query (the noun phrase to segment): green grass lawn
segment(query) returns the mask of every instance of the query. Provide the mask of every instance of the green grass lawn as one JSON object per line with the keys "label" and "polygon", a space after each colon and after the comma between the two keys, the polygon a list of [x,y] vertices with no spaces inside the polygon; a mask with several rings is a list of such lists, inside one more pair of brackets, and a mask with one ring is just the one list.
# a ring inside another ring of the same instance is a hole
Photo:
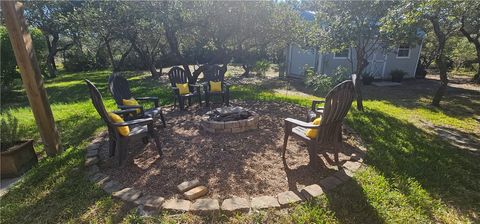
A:
{"label": "green grass lawn", "polygon": [[[367,88],[366,112],[359,112],[352,109],[347,118],[347,123],[361,135],[369,151],[365,163],[369,166],[357,174],[353,180],[311,202],[296,206],[286,211],[264,211],[252,214],[201,216],[186,214],[175,216],[165,214],[148,218],[138,217],[134,212],[134,208],[111,197],[85,179],[83,166],[85,147],[95,134],[105,130],[104,125],[91,104],[83,79],[87,78],[96,83],[103,95],[105,103],[110,110],[116,109],[113,101],[106,88],[106,80],[111,71],[97,71],[63,74],[45,83],[65,152],[57,157],[42,159],[38,165],[24,176],[23,180],[1,199],[0,218],[1,223],[115,223],[119,222],[132,223],[176,222],[195,223],[201,222],[264,223],[384,223],[457,223],[480,222],[480,158],[458,148],[423,128],[420,121],[452,127],[468,134],[474,134],[480,128],[470,108],[478,109],[479,96],[461,102],[467,104],[454,111],[431,108],[427,104],[425,98],[413,98],[408,105],[388,99],[388,95],[382,98],[368,97],[372,92]],[[12,96],[2,97],[2,114],[9,111],[18,118],[27,135],[39,141],[39,137],[34,120],[23,92],[19,88]],[[232,99],[285,101],[307,106],[312,98],[278,94],[262,85],[246,85],[232,87]],[[134,94],[159,96],[162,104],[170,104],[172,100],[170,90],[146,74],[131,72],[128,77]],[[457,98],[446,98],[445,103],[459,102]],[[42,145],[37,142],[35,150],[42,152]]]}

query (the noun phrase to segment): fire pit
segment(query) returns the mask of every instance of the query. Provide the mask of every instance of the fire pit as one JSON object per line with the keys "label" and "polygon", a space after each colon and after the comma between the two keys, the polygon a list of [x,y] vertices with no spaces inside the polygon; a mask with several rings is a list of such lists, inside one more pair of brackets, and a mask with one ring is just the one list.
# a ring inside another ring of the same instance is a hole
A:
{"label": "fire pit", "polygon": [[221,108],[217,108],[213,110],[206,113],[202,118],[201,125],[202,129],[208,132],[213,133],[238,133],[258,128],[258,114],[253,111],[248,110],[242,107],[223,107]]}

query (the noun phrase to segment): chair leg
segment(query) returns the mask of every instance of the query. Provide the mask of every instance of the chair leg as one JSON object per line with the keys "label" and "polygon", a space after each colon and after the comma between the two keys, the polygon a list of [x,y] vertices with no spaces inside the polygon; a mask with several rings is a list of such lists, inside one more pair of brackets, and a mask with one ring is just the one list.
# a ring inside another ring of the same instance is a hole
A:
{"label": "chair leg", "polygon": [[179,104],[180,110],[184,110],[184,98],[180,97],[179,100]]}
{"label": "chair leg", "polygon": [[229,94],[227,93],[225,97],[225,102],[226,106],[229,106]]}
{"label": "chair leg", "polygon": [[154,139],[157,150],[160,156],[161,158],[163,154],[163,153],[161,145],[160,139],[157,132],[155,130],[152,123],[148,125],[148,130],[151,137],[152,138]]}
{"label": "chair leg", "polygon": [[119,139],[117,142],[116,147],[118,151],[118,166],[122,167],[125,165],[127,156],[127,146],[128,142],[122,139]]}
{"label": "chair leg", "polygon": [[207,108],[210,104],[209,99],[210,101],[210,97],[208,93],[205,93],[205,103]]}
{"label": "chair leg", "polygon": [[201,95],[199,92],[198,97],[199,105],[202,106],[202,102]]}
{"label": "chair leg", "polygon": [[165,126],[166,128],[166,122],[162,111],[160,108],[160,118],[162,122],[164,128]]}
{"label": "chair leg", "polygon": [[188,97],[187,101],[188,99],[188,106],[191,106],[191,97]]}
{"label": "chair leg", "polygon": [[282,149],[282,158],[285,159],[286,150],[288,142],[288,140],[290,133],[287,131],[286,130],[284,137],[284,141]]}
{"label": "chair leg", "polygon": [[116,146],[115,146],[116,144],[115,140],[111,139],[109,139],[109,156],[112,157],[115,155],[115,150]]}

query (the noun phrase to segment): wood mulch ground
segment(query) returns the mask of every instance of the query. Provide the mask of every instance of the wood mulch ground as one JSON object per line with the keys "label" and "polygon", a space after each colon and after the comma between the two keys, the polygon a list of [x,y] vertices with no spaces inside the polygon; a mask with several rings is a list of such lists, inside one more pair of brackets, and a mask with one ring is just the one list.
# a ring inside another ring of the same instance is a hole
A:
{"label": "wood mulch ground", "polygon": [[[164,157],[160,158],[151,143],[144,145],[141,141],[130,144],[130,159],[125,167],[117,168],[110,165],[112,160],[106,156],[108,149],[106,144],[102,147],[101,154],[102,161],[100,165],[106,174],[119,181],[126,186],[137,188],[150,194],[166,197],[181,197],[176,190],[176,186],[184,181],[198,178],[203,185],[207,186],[209,190],[208,197],[222,199],[234,196],[244,197],[264,195],[273,195],[288,190],[298,190],[304,186],[317,183],[334,172],[337,168],[333,164],[333,154],[329,151],[318,155],[323,162],[314,167],[307,165],[309,161],[305,144],[292,138],[289,142],[286,162],[289,167],[285,167],[280,155],[280,149],[283,142],[284,128],[284,118],[291,117],[303,120],[305,116],[306,108],[291,104],[276,102],[237,102],[231,103],[235,106],[241,106],[256,111],[260,116],[258,130],[234,134],[210,134],[200,129],[199,122],[203,114],[210,109],[203,107],[193,106],[183,112],[168,108],[166,113],[167,127],[158,129],[163,143]],[[362,153],[356,147],[358,138],[348,130],[344,130],[344,136],[345,142],[340,159],[342,163]]]}

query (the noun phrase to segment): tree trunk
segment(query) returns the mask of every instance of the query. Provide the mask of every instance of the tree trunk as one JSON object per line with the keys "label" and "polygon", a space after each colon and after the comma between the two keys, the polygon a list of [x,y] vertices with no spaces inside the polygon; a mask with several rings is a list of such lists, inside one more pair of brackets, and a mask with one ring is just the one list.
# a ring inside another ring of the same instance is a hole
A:
{"label": "tree trunk", "polygon": [[246,64],[242,64],[242,68],[244,69],[244,74],[243,72],[242,76],[248,76],[250,72],[251,67],[250,66]]}
{"label": "tree trunk", "polygon": [[107,48],[108,53],[112,67],[112,69],[114,72],[118,70],[118,69],[114,60],[114,58],[113,53],[111,48],[110,43],[111,40],[110,40],[106,38],[105,39],[105,44]]}
{"label": "tree trunk", "polygon": [[437,53],[438,53],[437,57],[435,61],[438,67],[440,75],[441,85],[437,90],[433,98],[432,103],[433,106],[440,107],[440,103],[442,99],[445,94],[448,84],[448,80],[447,71],[448,70],[444,51],[446,40],[446,35],[442,31],[439,23],[438,18],[434,17],[428,18],[432,24],[438,43]]}
{"label": "tree trunk", "polygon": [[357,99],[357,110],[362,111],[364,111],[363,102],[362,88],[363,84],[362,79],[362,75],[363,71],[367,65],[368,61],[364,59],[365,53],[362,48],[362,50],[356,50],[357,54],[357,61],[356,72],[357,76],[355,84],[355,90]]}
{"label": "tree trunk", "polygon": [[149,69],[151,73],[152,77],[160,77],[161,73],[162,72],[158,72],[156,66],[155,67],[154,63],[150,63]]}
{"label": "tree trunk", "polygon": [[56,77],[57,71],[56,65],[55,62],[55,57],[57,53],[58,43],[59,39],[59,35],[57,34],[52,34],[52,38],[51,42],[48,33],[45,37],[47,41],[48,52],[47,59],[47,68],[49,73],[49,77],[52,78]]}
{"label": "tree trunk", "polygon": [[[461,24],[460,31],[467,39],[470,43],[474,44],[475,48],[476,48],[477,58],[477,63],[479,63],[479,68],[476,75],[472,78],[472,82],[476,83],[480,83],[480,46],[479,35],[478,30],[474,30],[477,32],[476,35],[476,38],[471,36],[471,33],[467,32],[469,31],[465,30],[465,24],[464,17],[462,17],[461,20]],[[472,33],[472,34],[476,34],[475,33]]]}

